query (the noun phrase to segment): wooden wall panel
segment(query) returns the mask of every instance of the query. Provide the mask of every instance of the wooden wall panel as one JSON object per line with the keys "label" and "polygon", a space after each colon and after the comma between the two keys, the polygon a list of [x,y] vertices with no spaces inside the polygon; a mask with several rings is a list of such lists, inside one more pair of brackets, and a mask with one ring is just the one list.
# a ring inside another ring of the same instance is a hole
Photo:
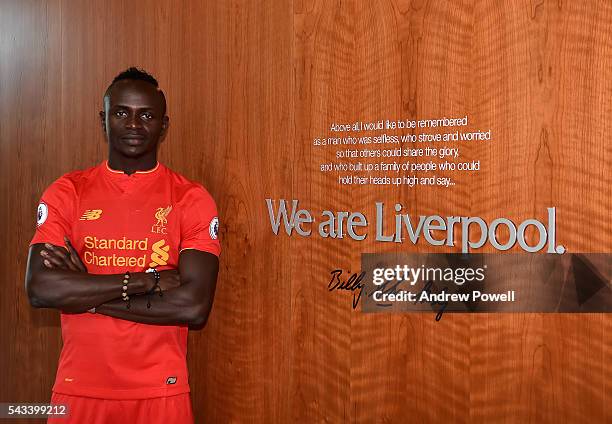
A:
{"label": "wooden wall panel", "polygon": [[[557,206],[557,237],[572,252],[611,252],[611,152],[608,138],[612,113],[612,5],[606,1],[452,1],[403,0],[185,1],[154,1],[0,0],[0,226],[4,248],[0,256],[3,275],[0,301],[1,369],[0,401],[47,401],[61,347],[58,312],[30,309],[23,288],[27,245],[34,231],[34,211],[42,190],[60,174],[100,162],[106,151],[97,115],[104,89],[115,74],[134,63],[154,73],[167,93],[171,127],[160,153],[162,162],[209,187],[220,208],[223,250],[219,283],[212,315],[205,330],[190,333],[189,347],[192,399],[198,422],[235,422],[610,422],[612,322],[606,314],[453,314],[436,323],[431,314],[363,314],[350,308],[351,296],[327,292],[327,280],[331,269],[359,270],[361,252],[427,252],[431,246],[375,243],[370,235],[364,242],[271,234],[264,198],[297,199],[309,210],[358,210],[373,218],[375,201],[401,202],[410,214],[476,215],[488,220],[501,216],[544,218],[547,207]],[[312,138],[329,135],[330,123],[399,118],[419,119],[469,114],[470,128],[492,129],[493,142],[461,146],[463,158],[482,160],[483,170],[475,175],[456,175],[458,185],[450,189],[423,187],[338,187],[336,174],[319,173],[318,164],[332,160],[331,150],[313,148]]]}

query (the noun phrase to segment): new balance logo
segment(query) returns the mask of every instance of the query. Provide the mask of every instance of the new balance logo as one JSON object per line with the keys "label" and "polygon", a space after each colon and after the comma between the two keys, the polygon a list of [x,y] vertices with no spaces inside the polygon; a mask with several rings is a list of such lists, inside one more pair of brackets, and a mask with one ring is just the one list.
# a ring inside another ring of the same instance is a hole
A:
{"label": "new balance logo", "polygon": [[95,220],[99,219],[102,213],[102,210],[86,210],[80,218],[80,220]]}

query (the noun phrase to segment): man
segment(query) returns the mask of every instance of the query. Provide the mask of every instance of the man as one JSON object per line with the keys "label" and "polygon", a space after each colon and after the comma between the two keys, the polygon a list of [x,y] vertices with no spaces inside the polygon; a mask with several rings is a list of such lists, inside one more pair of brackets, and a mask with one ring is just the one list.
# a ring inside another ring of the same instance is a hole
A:
{"label": "man", "polygon": [[131,68],[115,77],[104,95],[104,108],[100,115],[109,149],[108,160],[92,168],[63,175],[44,192],[38,207],[37,230],[30,244],[26,276],[26,291],[33,307],[61,310],[63,345],[52,396],[52,403],[68,405],[69,418],[56,421],[65,423],[192,423],[186,356],[188,326],[201,327],[206,323],[214,297],[220,249],[216,206],[212,198],[202,186],[169,169],[157,161],[157,151],[168,127],[165,96],[152,76],[135,68]]}

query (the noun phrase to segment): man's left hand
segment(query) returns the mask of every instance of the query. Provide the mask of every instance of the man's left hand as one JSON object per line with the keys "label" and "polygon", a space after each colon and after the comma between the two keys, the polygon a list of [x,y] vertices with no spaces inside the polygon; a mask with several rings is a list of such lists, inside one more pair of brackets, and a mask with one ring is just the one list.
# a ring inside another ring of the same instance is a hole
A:
{"label": "man's left hand", "polygon": [[46,267],[51,269],[56,268],[81,272],[87,272],[87,269],[67,237],[63,237],[66,245],[67,250],[61,247],[55,246],[49,243],[45,243],[45,248],[40,253],[44,260],[43,262]]}

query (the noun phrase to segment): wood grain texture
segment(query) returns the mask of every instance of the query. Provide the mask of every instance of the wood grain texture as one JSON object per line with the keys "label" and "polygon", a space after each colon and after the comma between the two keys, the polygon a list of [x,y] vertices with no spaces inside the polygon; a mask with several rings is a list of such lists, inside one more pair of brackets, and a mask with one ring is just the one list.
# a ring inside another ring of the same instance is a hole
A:
{"label": "wood grain texture", "polygon": [[[264,199],[297,199],[309,210],[362,211],[367,217],[375,217],[374,202],[401,203],[409,214],[476,215],[488,220],[507,215],[514,219],[545,218],[546,207],[557,206],[557,237],[571,252],[612,252],[611,226],[612,184],[610,135],[612,110],[612,4],[606,0],[572,1],[295,0],[155,1],[0,0],[0,209],[2,292],[0,299],[0,401],[48,401],[61,346],[58,313],[30,308],[23,287],[27,246],[34,230],[35,207],[44,188],[63,173],[98,163],[107,154],[97,115],[105,86],[121,70],[135,64],[155,74],[168,97],[171,125],[160,154],[162,162],[207,186],[219,205],[223,248],[220,279],[212,315],[205,330],[189,335],[189,368],[196,422],[345,422],[382,423],[431,422],[612,422],[611,318],[604,314],[452,314],[435,323],[432,314],[365,314],[351,309],[351,296],[327,292],[327,280],[331,269],[359,270],[361,252],[430,252],[431,246],[374,242],[371,235],[363,242],[272,234]],[[450,189],[424,187],[339,187],[336,174],[320,173],[319,164],[332,161],[333,151],[312,147],[312,138],[328,135],[331,122],[431,118],[467,115],[472,129],[492,129],[492,142],[460,145],[463,159],[482,161],[481,173],[454,175],[458,184]]]}

